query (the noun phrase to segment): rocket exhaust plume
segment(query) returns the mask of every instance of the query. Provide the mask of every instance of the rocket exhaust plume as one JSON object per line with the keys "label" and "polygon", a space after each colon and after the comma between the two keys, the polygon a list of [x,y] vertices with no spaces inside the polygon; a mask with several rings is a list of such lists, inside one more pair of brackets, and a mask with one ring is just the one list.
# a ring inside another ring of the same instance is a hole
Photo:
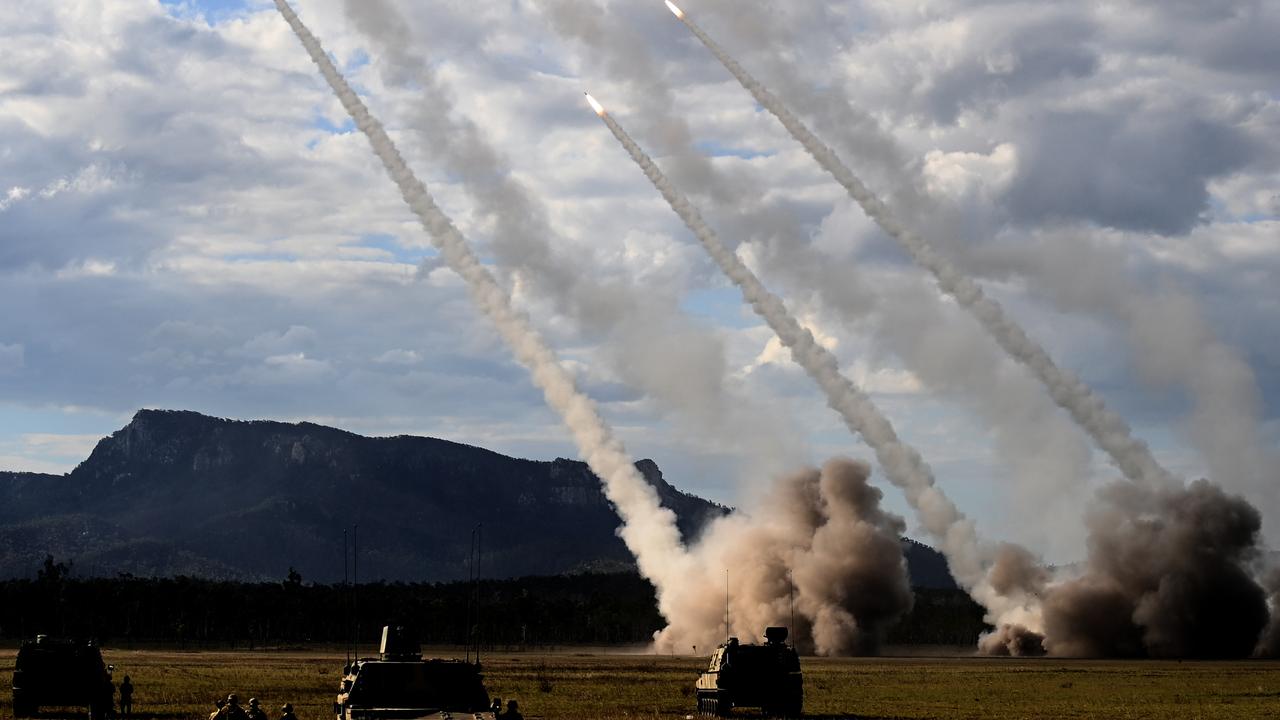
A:
{"label": "rocket exhaust plume", "polygon": [[1229,494],[1203,479],[1182,488],[1164,489],[1123,482],[1104,487],[1089,517],[1090,533],[1088,563],[1079,576],[1045,587],[1043,646],[1053,656],[1109,656],[1235,658],[1274,650],[1275,637],[1268,628],[1267,592],[1250,575],[1259,554],[1260,514],[1246,500]]}
{"label": "rocket exhaust plume", "polygon": [[677,18],[684,19],[685,16],[683,11],[670,0],[664,0],[667,7]]}
{"label": "rocket exhaust plume", "polygon": [[827,397],[828,405],[839,414],[850,431],[863,438],[874,451],[890,482],[902,489],[924,528],[938,541],[955,578],[994,612],[984,581],[984,570],[974,523],[966,517],[937,486],[931,469],[917,451],[900,440],[890,422],[868,396],[840,371],[837,358],[791,315],[780,298],[770,292],[733,251],[726,247],[688,199],[676,188],[651,159],[610,114],[599,113],[602,120],[723,271],[739,288],[745,301],[771,327],[799,365],[815,380]]}
{"label": "rocket exhaust plume", "polygon": [[561,416],[588,465],[602,479],[606,496],[615,505],[623,523],[618,533],[636,558],[640,572],[648,578],[658,578],[662,572],[678,572],[687,562],[673,513],[661,506],[657,493],[640,475],[624,448],[597,411],[593,402],[582,394],[541,337],[531,328],[527,317],[512,308],[510,297],[473,253],[465,239],[407,165],[388,135],[329,59],[320,44],[285,0],[274,0],[277,7],[359,129],[366,135],[373,149],[448,265],[465,280],[474,302],[491,321],[543,393],[547,403]]}
{"label": "rocket exhaust plume", "polygon": [[758,102],[772,113],[817,162],[841,185],[871,219],[904,248],[916,263],[928,270],[937,281],[939,288],[971,313],[1005,351],[1029,369],[1047,388],[1054,401],[1067,412],[1106,453],[1127,478],[1159,487],[1175,486],[1178,482],[1155,460],[1146,444],[1133,437],[1129,424],[1105,406],[1103,400],[1078,378],[1058,367],[1045,350],[1008,317],[998,303],[987,297],[976,283],[966,277],[921,238],[895,218],[888,207],[856,176],[831,148],[824,143],[770,91],[757,80],[684,13],[668,1],[667,6]]}
{"label": "rocket exhaust plume", "polygon": [[[781,477],[756,511],[735,513],[711,523],[691,553],[704,571],[684,579],[668,604],[669,624],[655,638],[659,651],[684,651],[692,645],[711,647],[724,640],[725,593],[728,589],[729,634],[745,638],[757,637],[765,626],[791,625],[793,640],[802,651],[828,655],[864,655],[876,653],[886,629],[911,608],[913,599],[900,539],[905,521],[880,509],[881,491],[869,484],[870,465],[840,457],[826,463],[821,470],[812,468]],[[727,589],[723,584],[726,579],[721,568],[729,569]]]}

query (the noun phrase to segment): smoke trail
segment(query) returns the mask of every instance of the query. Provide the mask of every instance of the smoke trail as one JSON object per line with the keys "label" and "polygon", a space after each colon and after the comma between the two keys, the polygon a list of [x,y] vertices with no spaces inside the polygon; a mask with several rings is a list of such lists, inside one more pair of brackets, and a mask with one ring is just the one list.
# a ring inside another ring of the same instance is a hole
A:
{"label": "smoke trail", "polygon": [[[821,470],[809,469],[780,478],[759,511],[751,515],[735,514],[715,521],[691,552],[704,568],[728,568],[727,576],[710,571],[688,579],[681,592],[668,603],[670,624],[655,637],[659,650],[684,650],[694,645],[709,647],[724,639],[724,632],[746,638],[757,637],[766,626],[791,626],[794,642],[803,650],[825,655],[874,655],[888,626],[910,610],[913,600],[900,540],[906,523],[879,508],[883,493],[869,484],[870,466],[847,459],[832,459]],[[729,627],[723,625],[727,608]]]}
{"label": "smoke trail", "polygon": [[888,207],[865,186],[828,146],[818,138],[775,96],[754,78],[680,9],[667,0],[668,7],[760,104],[771,112],[822,167],[827,170],[871,218],[906,250],[914,260],[934,276],[941,290],[971,312],[1004,350],[1030,369],[1046,386],[1054,400],[1069,413],[1112,459],[1128,479],[1166,487],[1176,484],[1176,480],[1155,460],[1146,444],[1135,438],[1126,422],[1107,408],[1101,398],[1077,378],[1057,367],[1048,354],[1006,315],[999,304],[986,296],[977,284],[960,274],[957,269],[893,216]]}
{"label": "smoke trail", "polygon": [[388,82],[416,84],[414,107],[407,120],[439,163],[469,193],[477,215],[494,223],[489,248],[497,265],[516,274],[522,287],[530,287],[537,298],[549,300],[557,313],[572,320],[583,335],[597,342],[604,360],[625,386],[641,390],[678,425],[700,439],[699,452],[715,448],[739,462],[742,473],[762,481],[799,464],[802,444],[785,415],[766,409],[727,382],[730,372],[721,338],[680,310],[678,294],[626,277],[605,277],[604,271],[584,267],[588,260],[552,228],[546,204],[511,172],[511,163],[487,141],[482,130],[473,122],[454,113],[455,104],[448,87],[421,51],[425,38],[415,37],[410,24],[387,0],[345,0],[344,11],[362,33],[382,45],[384,52],[378,63]]}
{"label": "smoke trail", "polygon": [[[555,32],[587,49],[592,73],[607,73],[611,82],[624,84],[645,101],[632,108],[637,120],[627,126],[639,138],[649,137],[667,175],[701,205],[705,216],[717,215],[721,236],[740,240],[739,254],[750,252],[794,312],[834,313],[831,320],[872,335],[876,341],[871,350],[890,362],[897,358],[934,393],[960,399],[979,416],[979,422],[990,430],[994,451],[1013,482],[996,500],[1010,507],[1053,506],[1063,510],[1048,517],[1012,511],[1004,515],[1025,536],[1063,555],[1084,551],[1081,522],[1091,464],[1091,441],[1043,390],[1042,385],[982,332],[973,333],[956,308],[920,276],[865,276],[855,264],[836,261],[818,248],[793,204],[765,188],[770,181],[755,163],[716,164],[694,146],[693,134],[680,111],[660,59],[638,38],[634,28],[648,13],[628,3],[609,3],[606,11],[597,0],[539,0],[537,6]],[[864,141],[851,143],[861,157],[869,152],[891,185],[898,186],[906,156],[889,135],[876,134],[871,117],[848,117],[849,104],[826,92],[814,111],[823,119],[841,111],[839,127]],[[754,46],[779,47],[777,17],[770,16],[768,31],[773,34]],[[792,4],[782,13],[821,13],[827,4]],[[733,21],[751,22],[753,13],[733,12]],[[924,184],[917,175],[909,187]]]}
{"label": "smoke trail", "polygon": [[318,40],[307,29],[285,0],[274,0],[277,7],[359,129],[366,135],[374,150],[449,266],[466,281],[473,299],[492,322],[522,364],[526,365],[549,405],[558,412],[573,436],[583,458],[602,480],[606,496],[615,505],[623,523],[618,532],[636,558],[641,573],[650,579],[675,570],[687,564],[673,512],[661,506],[656,491],[642,478],[619,441],[595,409],[594,403],[578,391],[572,380],[537,333],[529,326],[527,318],[512,308],[510,298],[478,260],[459,231],[412,172],[378,120],[374,118],[325,53]]}
{"label": "smoke trail", "polygon": [[835,356],[816,341],[811,332],[798,323],[778,297],[769,291],[735,253],[726,247],[697,211],[613,117],[588,95],[593,108],[624,148],[725,273],[739,288],[745,300],[774,331],[789,350],[793,358],[817,383],[826,395],[829,406],[838,413],[851,431],[864,439],[873,450],[891,482],[902,489],[926,530],[939,542],[953,574],[964,587],[972,592],[982,584],[984,572],[975,527],[936,485],[932,471],[916,450],[901,442],[891,424],[870,398],[841,373]]}

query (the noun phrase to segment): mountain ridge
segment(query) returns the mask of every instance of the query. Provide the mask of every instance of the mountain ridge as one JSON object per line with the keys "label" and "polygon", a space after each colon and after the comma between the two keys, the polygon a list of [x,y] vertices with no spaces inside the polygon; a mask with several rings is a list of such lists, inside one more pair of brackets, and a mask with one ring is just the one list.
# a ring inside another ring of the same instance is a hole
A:
{"label": "mountain ridge", "polygon": [[[193,576],[232,580],[280,580],[292,567],[316,582],[332,581],[343,577],[343,529],[358,525],[361,577],[393,581],[448,581],[466,577],[473,529],[479,526],[484,550],[482,572],[493,577],[560,574],[586,570],[609,571],[634,567],[632,558],[615,532],[619,521],[598,480],[582,462],[562,458],[546,461],[512,458],[493,451],[443,439],[415,436],[368,437],[318,424],[216,418],[189,411],[143,409],[123,428],[100,441],[85,460],[66,475],[0,472],[0,577],[30,576],[48,554],[72,562],[77,575]],[[653,460],[638,460],[636,467],[674,513],[685,539],[694,538],[708,519],[731,510],[671,486]],[[919,566],[922,586],[949,586],[950,579],[933,550],[903,541],[914,578]]]}

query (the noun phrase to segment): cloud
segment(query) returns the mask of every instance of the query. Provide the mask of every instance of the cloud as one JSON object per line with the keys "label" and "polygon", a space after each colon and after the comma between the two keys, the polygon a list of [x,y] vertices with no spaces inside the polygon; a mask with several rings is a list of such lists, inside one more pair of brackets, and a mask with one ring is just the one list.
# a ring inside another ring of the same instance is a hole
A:
{"label": "cloud", "polygon": [[[1200,222],[1210,206],[1209,181],[1242,170],[1260,151],[1245,134],[1230,125],[1198,116],[1193,107],[1166,107],[1154,112],[1139,106],[1127,115],[1092,112],[1053,112],[1041,118],[1033,135],[1019,143],[1019,165],[1007,196],[1010,212],[1020,221],[1036,225],[1047,221],[1080,220],[1120,229],[1183,235]],[[1080,153],[1085,146],[1093,152]]]}
{"label": "cloud", "polygon": [[[527,380],[427,245],[359,134],[352,132],[273,9],[253,2],[224,13],[207,3],[77,2],[0,4],[0,305],[24,311],[0,314],[0,402],[24,409],[78,404],[106,409],[100,427],[48,428],[69,435],[103,431],[140,406],[187,407],[232,417],[325,418],[355,430],[438,433],[541,457],[571,452]],[[1077,519],[1090,486],[1110,475],[1036,387],[995,352],[782,132],[657,3],[476,1],[463,4],[387,0],[405,20],[397,31],[454,101],[450,120],[466,119],[494,152],[471,171],[501,188],[510,180],[541,205],[551,258],[568,258],[566,294],[591,272],[597,291],[577,298],[599,319],[593,333],[548,290],[502,264],[504,229],[422,131],[421,67],[392,59],[389,41],[364,35],[337,0],[311,0],[299,8],[445,206],[618,426],[634,455],[656,456],[673,482],[735,502],[742,468],[761,444],[744,432],[704,433],[654,403],[632,379],[661,369],[675,394],[704,398],[703,378],[728,369],[723,417],[749,412],[731,398],[750,397],[818,461],[850,444],[816,393],[726,288],[688,236],[580,102],[587,85],[616,111],[749,263],[885,401],[896,424],[939,466],[940,481],[986,529],[1069,560],[1083,552]],[[1161,456],[1194,473],[1231,465],[1214,408],[1251,395],[1264,449],[1274,450],[1280,406],[1280,341],[1267,332],[1280,312],[1276,231],[1280,221],[1280,101],[1274,95],[1280,14],[1274,3],[1137,2],[1112,4],[930,0],[921,3],[688,0],[688,9],[781,94],[914,222],[1007,305],[1020,322],[1132,419]],[[684,311],[696,316],[687,334],[617,326],[620,286],[651,301],[655,319]],[[1013,485],[1018,502],[1064,508],[1044,524],[988,500]],[[0,428],[5,457],[29,453],[19,430]],[[1144,317],[1181,332],[1132,333]]]}

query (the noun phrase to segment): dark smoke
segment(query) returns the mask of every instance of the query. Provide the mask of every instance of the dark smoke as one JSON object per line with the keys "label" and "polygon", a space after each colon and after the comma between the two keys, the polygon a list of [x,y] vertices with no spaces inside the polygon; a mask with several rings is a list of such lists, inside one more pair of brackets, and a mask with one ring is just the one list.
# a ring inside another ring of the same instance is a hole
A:
{"label": "dark smoke", "polygon": [[[1117,657],[1236,658],[1267,649],[1257,644],[1268,621],[1267,595],[1249,571],[1259,557],[1260,513],[1243,498],[1231,495],[1204,479],[1179,489],[1156,489],[1123,482],[1104,488],[1088,518],[1090,530],[1088,563],[1080,576],[1046,587],[1043,604],[1044,648],[1054,656]],[[1032,643],[1029,630],[1004,626],[984,639],[982,650],[1005,655]],[[1022,580],[1015,571],[1001,578],[1015,584]]]}
{"label": "dark smoke", "polygon": [[817,652],[828,655],[865,655],[877,652],[887,629],[912,607],[913,599],[900,542],[905,529],[904,520],[881,509],[882,492],[868,483],[870,468],[866,464],[834,459],[826,464],[817,480],[824,503],[826,522],[815,532],[811,549],[797,560],[794,576],[798,594],[811,607],[812,635]]}
{"label": "dark smoke", "polygon": [[984,655],[1023,657],[1044,655],[1044,636],[1019,624],[1007,624],[1001,626],[994,631],[984,635],[979,639],[979,652]]}

